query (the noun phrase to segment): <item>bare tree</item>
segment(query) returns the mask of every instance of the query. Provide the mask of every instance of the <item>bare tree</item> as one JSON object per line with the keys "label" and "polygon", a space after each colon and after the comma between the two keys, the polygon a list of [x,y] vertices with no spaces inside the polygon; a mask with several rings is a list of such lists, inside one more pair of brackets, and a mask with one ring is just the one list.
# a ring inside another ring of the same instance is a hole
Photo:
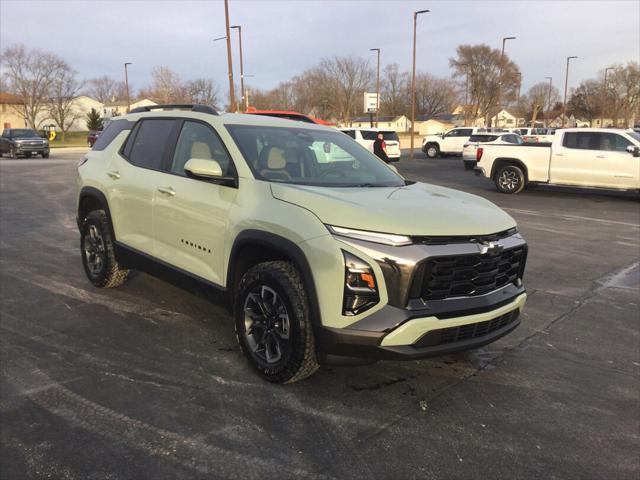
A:
{"label": "bare tree", "polygon": [[592,124],[595,119],[600,115],[602,108],[602,84],[593,78],[582,82],[576,89],[572,91],[567,107],[568,114],[589,120]]}
{"label": "bare tree", "polygon": [[152,84],[148,92],[141,92],[141,96],[148,96],[159,103],[165,104],[174,103],[180,103],[185,101],[186,94],[185,89],[178,74],[166,66],[155,66],[152,72]]}
{"label": "bare tree", "polygon": [[254,89],[247,87],[249,94],[249,100],[252,106],[259,109],[301,110],[306,112],[298,100],[295,89],[294,80],[283,82],[271,90],[264,90]]}
{"label": "bare tree", "polygon": [[500,74],[502,65],[502,74],[501,99],[505,104],[516,99],[519,79],[517,65],[509,59],[507,55],[501,56],[501,51],[484,44],[479,45],[461,45],[457,47],[457,57],[449,60],[450,65],[454,70],[453,76],[458,78],[469,74],[469,85],[470,105],[466,113],[467,117],[476,118],[483,114],[487,123],[496,112],[497,93],[500,81]]}
{"label": "bare tree", "polygon": [[218,109],[220,100],[219,95],[219,86],[211,79],[200,78],[188,82],[185,84],[184,89],[188,98],[190,103],[207,105]]}
{"label": "bare tree", "polygon": [[629,62],[626,66],[616,65],[607,78],[605,102],[603,109],[611,116],[616,126],[620,117],[624,122],[624,126],[630,126],[632,118],[640,116],[640,65],[636,62]]}
{"label": "bare tree", "polygon": [[88,80],[87,85],[87,95],[97,100],[102,103],[107,103],[126,99],[126,87],[125,82],[116,80],[107,76],[103,76]]}
{"label": "bare tree", "polygon": [[408,100],[408,80],[409,76],[407,72],[400,72],[397,64],[390,64],[385,67],[382,72],[381,85],[381,89],[380,108],[383,114],[394,115],[408,114],[409,107]]}
{"label": "bare tree", "polygon": [[450,114],[453,110],[458,100],[457,88],[453,81],[446,79],[436,78],[427,73],[419,73],[416,77],[416,109],[419,114],[430,116],[436,116],[446,114]]}
{"label": "bare tree", "polygon": [[62,134],[62,141],[64,141],[68,130],[76,120],[83,115],[75,107],[75,102],[83,85],[76,78],[77,72],[66,64],[61,69],[57,70],[52,80],[50,91],[50,99],[46,106],[46,110],[50,118],[56,123]]}
{"label": "bare tree", "polygon": [[530,118],[533,125],[541,112],[550,110],[556,102],[560,101],[560,95],[558,89],[552,85],[550,93],[549,88],[549,84],[546,82],[541,82],[534,85],[528,90],[527,95],[523,97],[524,112],[522,114]]}
{"label": "bare tree", "polygon": [[40,126],[38,119],[39,115],[49,100],[52,84],[59,75],[59,71],[66,69],[66,63],[56,55],[38,50],[27,50],[23,45],[19,45],[5,49],[1,56],[0,61],[10,91],[23,99],[23,104],[14,106],[15,113],[23,119],[29,127],[36,129]]}

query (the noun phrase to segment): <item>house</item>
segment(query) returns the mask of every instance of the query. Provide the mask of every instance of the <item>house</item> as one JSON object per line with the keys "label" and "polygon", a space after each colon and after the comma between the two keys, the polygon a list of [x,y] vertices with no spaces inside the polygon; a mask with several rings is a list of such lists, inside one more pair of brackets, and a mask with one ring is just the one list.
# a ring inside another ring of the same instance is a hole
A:
{"label": "house", "polygon": [[20,128],[27,127],[25,120],[15,111],[24,103],[21,97],[5,92],[0,92],[0,126],[2,129],[9,128]]}
{"label": "house", "polygon": [[[85,95],[81,95],[73,100],[71,107],[69,121],[73,115],[74,118],[67,131],[72,132],[83,131],[87,131],[87,114],[93,109],[100,113],[103,111],[103,104],[97,100]],[[45,110],[40,113],[37,118],[40,126],[42,128],[48,129],[52,125],[57,130],[61,130],[57,124]]]}
{"label": "house", "polygon": [[[127,101],[115,101],[113,102],[105,103],[102,109],[101,114],[105,119],[109,119],[115,116],[123,115],[127,113]],[[145,98],[131,103],[129,108],[132,110],[139,107],[157,105],[157,103],[151,100]]]}
{"label": "house", "polygon": [[421,136],[443,133],[453,128],[464,124],[464,119],[457,115],[450,114],[452,115],[439,115],[435,116],[421,115],[417,115],[416,118],[415,131]]}
{"label": "house", "polygon": [[[380,116],[378,119],[378,123],[377,128],[383,129],[387,129],[402,133],[409,131],[411,122],[405,115],[390,115],[388,116]],[[350,121],[346,126],[356,128],[371,128],[371,121],[370,117],[359,117]],[[376,122],[376,117],[373,115],[373,123],[375,128]]]}
{"label": "house", "polygon": [[[456,116],[463,119],[463,123],[457,126],[465,126],[464,118],[465,116],[465,108],[470,112],[474,111],[475,107],[474,105],[466,105],[460,104],[453,110],[452,115]],[[467,119],[466,126],[477,127],[482,127],[485,125],[485,121],[482,111],[478,111],[476,119]]]}
{"label": "house", "polygon": [[496,115],[491,118],[491,126],[498,128],[514,128],[518,126],[516,117],[507,111],[503,109]]}
{"label": "house", "polygon": [[565,117],[564,125],[563,124],[563,115],[561,114],[550,122],[549,123],[549,127],[556,128],[562,128],[563,126],[566,128],[583,127],[589,127],[591,122],[581,119],[577,118],[573,115]]}

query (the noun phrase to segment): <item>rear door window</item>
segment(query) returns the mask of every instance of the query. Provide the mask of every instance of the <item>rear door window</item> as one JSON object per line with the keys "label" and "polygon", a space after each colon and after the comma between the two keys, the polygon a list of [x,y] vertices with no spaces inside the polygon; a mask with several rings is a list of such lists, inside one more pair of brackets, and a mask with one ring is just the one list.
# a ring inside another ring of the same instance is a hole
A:
{"label": "rear door window", "polygon": [[92,148],[95,151],[103,151],[122,131],[129,130],[133,127],[134,123],[125,119],[120,119],[118,120],[112,120],[100,134],[97,138]]}
{"label": "rear door window", "polygon": [[563,143],[564,147],[572,149],[595,150],[600,150],[601,137],[601,133],[597,132],[568,132],[564,134]]}
{"label": "rear door window", "polygon": [[142,120],[128,140],[124,152],[130,162],[138,167],[156,170],[161,170],[164,156],[171,136],[176,123],[175,119],[149,119],[147,120]]}
{"label": "rear door window", "polygon": [[376,139],[377,133],[378,132],[366,130],[360,130],[361,134],[364,140],[370,140],[374,141]]}

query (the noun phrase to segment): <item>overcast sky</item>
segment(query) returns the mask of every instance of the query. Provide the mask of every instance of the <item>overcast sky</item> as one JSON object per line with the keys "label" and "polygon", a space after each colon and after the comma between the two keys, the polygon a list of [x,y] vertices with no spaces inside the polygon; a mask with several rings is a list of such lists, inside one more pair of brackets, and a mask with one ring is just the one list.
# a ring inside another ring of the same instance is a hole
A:
{"label": "overcast sky", "polygon": [[[275,1],[229,0],[231,23],[243,25],[245,75],[256,75],[246,83],[267,89],[315,64],[323,57],[338,55],[360,55],[375,62],[373,47],[382,48],[382,65],[396,62],[403,69],[411,69],[412,15],[413,10],[430,9],[431,13],[419,17],[417,69],[439,76],[451,76],[447,60],[455,55],[456,45],[485,43],[499,49],[503,36],[517,36],[507,44],[507,52],[523,72],[523,91],[548,76],[563,90],[566,56],[575,55],[580,57],[572,64],[569,85],[576,86],[580,80],[594,76],[607,65],[640,59],[640,1],[429,1],[389,0]],[[18,44],[55,52],[72,64],[83,79],[107,74],[120,80],[123,76],[123,62],[130,61],[130,81],[135,89],[148,85],[153,66],[163,64],[175,69],[184,80],[200,77],[214,78],[225,93],[228,85],[225,41],[211,41],[225,34],[224,5],[222,1],[190,1],[162,0],[60,1],[0,0],[0,48]],[[234,72],[238,72],[237,36],[233,31]]]}

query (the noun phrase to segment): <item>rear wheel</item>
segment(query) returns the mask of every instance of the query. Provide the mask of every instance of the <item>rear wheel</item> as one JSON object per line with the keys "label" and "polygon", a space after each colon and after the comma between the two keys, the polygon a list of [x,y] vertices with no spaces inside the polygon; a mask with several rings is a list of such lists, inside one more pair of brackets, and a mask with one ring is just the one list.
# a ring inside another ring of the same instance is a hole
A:
{"label": "rear wheel", "polygon": [[235,300],[235,317],[236,335],[242,350],[252,367],[266,380],[276,383],[291,383],[305,378],[313,374],[318,368],[307,296],[299,273],[291,263],[282,261],[272,261],[258,264],[247,271],[240,281]]}
{"label": "rear wheel", "polygon": [[525,187],[526,179],[522,169],[514,165],[507,165],[500,168],[495,177],[495,183],[498,190],[503,193],[510,194],[519,193]]}
{"label": "rear wheel", "polygon": [[87,277],[94,286],[101,288],[112,288],[120,286],[126,281],[129,271],[123,268],[116,260],[113,240],[111,236],[107,216],[103,210],[95,210],[88,214],[81,228],[81,250],[83,266]]}
{"label": "rear wheel", "polygon": [[428,144],[426,148],[425,152],[428,158],[437,158],[440,153],[439,148],[437,144]]}

